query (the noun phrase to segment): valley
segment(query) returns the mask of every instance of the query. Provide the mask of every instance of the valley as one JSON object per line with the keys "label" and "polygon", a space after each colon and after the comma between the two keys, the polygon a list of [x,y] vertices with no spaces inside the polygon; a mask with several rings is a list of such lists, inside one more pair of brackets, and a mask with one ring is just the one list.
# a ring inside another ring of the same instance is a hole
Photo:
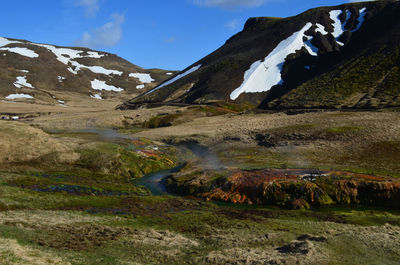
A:
{"label": "valley", "polygon": [[[270,263],[305,264],[336,263],[355,264],[362,260],[365,264],[395,264],[400,255],[397,251],[400,233],[400,219],[398,201],[399,191],[392,187],[385,190],[374,189],[375,198],[365,197],[356,184],[369,186],[368,181],[378,183],[375,187],[398,183],[398,159],[400,155],[398,127],[400,117],[397,111],[323,111],[291,115],[283,113],[260,113],[227,107],[222,104],[179,107],[173,106],[123,111],[111,109],[120,103],[109,101],[110,105],[63,108],[44,106],[46,114],[15,121],[1,121],[1,185],[0,206],[1,262],[23,264],[43,262],[47,264],[153,264],[165,263],[170,264],[266,264]],[[30,103],[15,103],[13,114],[22,117],[29,109]],[[327,171],[342,177],[342,186],[328,182]],[[263,174],[272,176],[278,186],[263,186]],[[328,190],[333,187],[344,188],[335,198]]]}
{"label": "valley", "polygon": [[400,175],[399,18],[400,2],[391,0],[344,4],[339,6],[314,8],[296,16],[285,18],[256,17],[248,19],[242,31],[233,36],[219,49],[182,70],[144,69],[113,54],[80,47],[65,47],[0,37],[0,264],[86,264],[249,264],[400,264]]}

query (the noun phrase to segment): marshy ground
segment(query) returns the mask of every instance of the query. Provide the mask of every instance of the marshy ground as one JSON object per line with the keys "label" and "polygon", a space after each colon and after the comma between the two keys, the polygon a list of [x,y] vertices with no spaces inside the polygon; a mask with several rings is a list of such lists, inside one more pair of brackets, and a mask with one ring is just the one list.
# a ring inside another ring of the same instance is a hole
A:
{"label": "marshy ground", "polygon": [[[212,200],[207,201],[189,192],[183,196],[168,194],[153,196],[146,187],[134,184],[136,180],[151,173],[173,168],[185,162],[184,168],[173,176],[182,189],[205,188],[211,183],[218,189],[219,181],[212,182],[228,172],[255,172],[270,169],[298,169],[328,171],[342,171],[371,176],[395,183],[400,175],[400,114],[395,111],[369,112],[319,112],[290,115],[282,113],[255,113],[225,105],[186,107],[168,107],[123,111],[110,110],[117,102],[98,107],[94,104],[79,104],[65,108],[17,103],[12,108],[13,115],[24,117],[17,121],[0,121],[0,264],[398,264],[400,260],[400,213],[396,201],[384,208],[368,205],[331,205],[291,211],[285,205],[235,204]],[[7,109],[11,103],[0,103],[0,109]],[[29,115],[34,106],[36,115]]]}

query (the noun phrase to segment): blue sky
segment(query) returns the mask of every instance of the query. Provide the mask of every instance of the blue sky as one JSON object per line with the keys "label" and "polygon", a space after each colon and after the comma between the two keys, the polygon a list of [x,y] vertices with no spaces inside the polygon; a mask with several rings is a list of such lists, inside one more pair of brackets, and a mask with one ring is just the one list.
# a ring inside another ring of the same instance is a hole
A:
{"label": "blue sky", "polygon": [[175,70],[183,69],[218,48],[231,36],[241,30],[247,18],[257,16],[264,16],[285,17],[295,15],[313,7],[342,4],[350,0],[139,0],[22,0],[18,1],[3,1],[2,6],[3,11],[0,20],[1,25],[0,36],[29,40],[35,42],[53,44],[63,46],[83,46],[114,53],[137,65],[147,68],[159,68]]}

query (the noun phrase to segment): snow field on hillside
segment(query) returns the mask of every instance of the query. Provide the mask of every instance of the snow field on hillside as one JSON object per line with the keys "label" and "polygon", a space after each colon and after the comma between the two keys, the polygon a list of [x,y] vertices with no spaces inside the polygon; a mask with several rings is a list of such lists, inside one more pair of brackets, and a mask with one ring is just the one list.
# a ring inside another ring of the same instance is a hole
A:
{"label": "snow field on hillside", "polygon": [[177,75],[171,79],[167,81],[155,88],[146,93],[146,95],[152,93],[157,90],[161,88],[169,85],[186,76],[200,69],[202,65],[200,64],[198,65],[193,67],[186,71],[182,73]]}

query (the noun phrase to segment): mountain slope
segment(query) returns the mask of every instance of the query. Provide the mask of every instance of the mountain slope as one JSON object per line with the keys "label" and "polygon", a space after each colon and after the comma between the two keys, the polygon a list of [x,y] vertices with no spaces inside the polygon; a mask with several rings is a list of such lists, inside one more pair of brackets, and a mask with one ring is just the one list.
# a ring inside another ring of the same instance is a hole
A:
{"label": "mountain slope", "polygon": [[157,88],[125,103],[124,108],[134,108],[145,103],[204,103],[222,100],[235,103],[248,103],[266,108],[291,108],[314,107],[318,108],[369,107],[387,107],[400,105],[396,84],[399,77],[399,60],[398,53],[400,42],[400,30],[399,23],[400,3],[395,0],[345,4],[335,7],[322,7],[309,10],[295,17],[283,18],[252,18],[247,21],[243,30],[231,38],[219,49],[186,69]]}
{"label": "mountain slope", "polygon": [[64,104],[62,100],[55,97],[53,92],[73,92],[97,99],[103,99],[111,97],[129,98],[152,88],[169,77],[167,71],[156,69],[146,70],[127,61],[113,54],[82,48],[75,48],[61,47],[44,44],[38,44],[22,40],[9,39],[0,37],[0,96],[7,100],[25,100],[57,103]]}

